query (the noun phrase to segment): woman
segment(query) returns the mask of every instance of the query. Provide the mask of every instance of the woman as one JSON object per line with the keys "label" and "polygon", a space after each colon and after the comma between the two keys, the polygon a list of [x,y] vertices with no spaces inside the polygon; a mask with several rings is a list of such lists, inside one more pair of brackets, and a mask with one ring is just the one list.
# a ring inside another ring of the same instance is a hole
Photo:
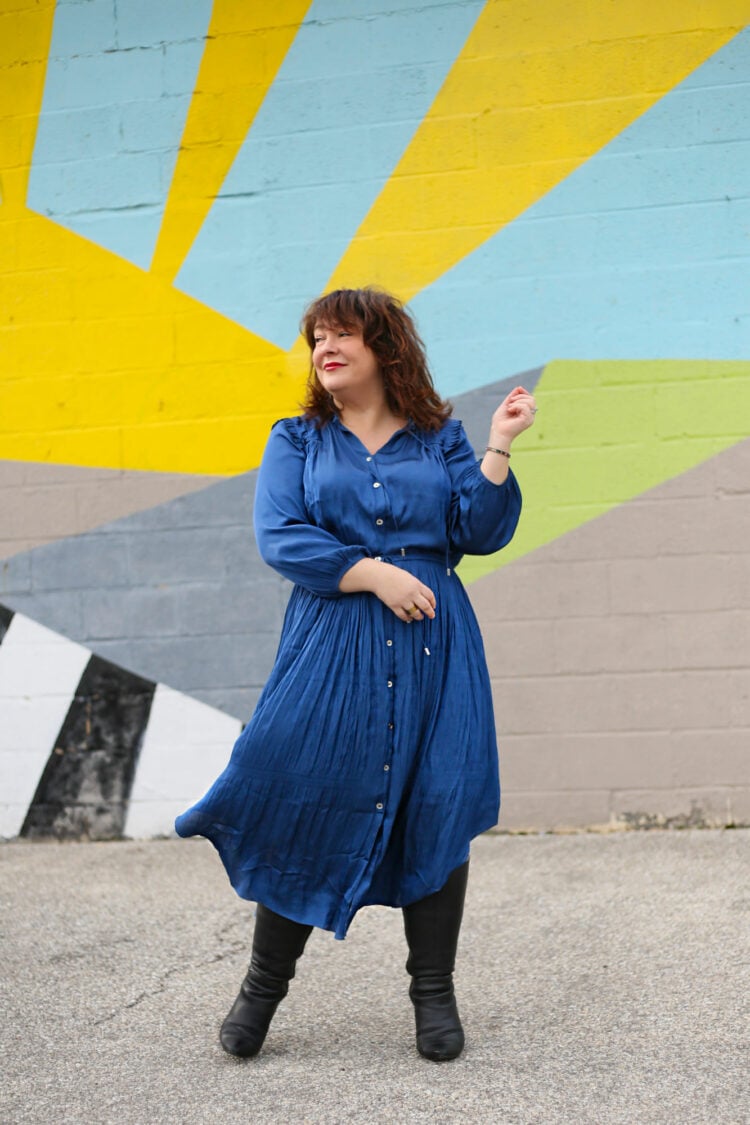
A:
{"label": "woman", "polygon": [[205,797],[175,822],[180,836],[203,834],[215,844],[237,893],[258,903],[250,967],[219,1037],[228,1053],[248,1058],[258,1052],[314,925],[331,930],[342,940],[357,910],[370,903],[402,907],[419,1052],[439,1062],[457,1057],[465,1043],[451,982],[467,881],[470,839],[497,823],[499,804],[498,766],[490,686],[478,625],[455,568],[463,553],[493,553],[511,540],[522,502],[509,466],[511,441],[534,422],[534,398],[517,387],[492,415],[487,451],[478,463],[461,426],[434,388],[413,319],[394,297],[371,289],[335,291],[311,303],[301,325],[312,354],[305,414],[274,425],[256,482],[255,531],[263,559],[293,583],[275,664],[252,718],[236,743],[229,765]]}

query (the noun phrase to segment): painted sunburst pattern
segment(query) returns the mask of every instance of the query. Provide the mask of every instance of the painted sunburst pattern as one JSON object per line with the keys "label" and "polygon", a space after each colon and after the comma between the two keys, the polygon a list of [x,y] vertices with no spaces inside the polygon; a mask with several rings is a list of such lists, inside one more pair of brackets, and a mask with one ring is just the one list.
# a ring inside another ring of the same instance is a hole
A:
{"label": "painted sunburst pattern", "polygon": [[[100,821],[96,831],[168,834],[175,814],[198,797],[258,699],[273,663],[289,590],[254,550],[250,528],[255,474],[272,421],[298,411],[308,364],[296,327],[305,303],[329,287],[378,283],[408,300],[424,335],[437,384],[481,451],[495,402],[520,381],[538,396],[536,424],[513,444],[513,462],[525,500],[518,532],[501,554],[459,564],[481,624],[501,737],[507,825],[524,828],[614,823],[744,823],[747,815],[747,496],[750,407],[750,0],[601,0],[0,0],[0,792],[0,834]],[[90,758],[88,707],[102,708],[101,677],[114,686],[102,768]],[[130,699],[135,675],[149,704],[123,746],[120,697]],[[73,777],[64,745],[82,768]]]}
{"label": "painted sunburst pattern", "polygon": [[533,370],[540,403],[539,423],[525,441],[524,485],[533,512],[508,560],[746,437],[750,334],[746,309],[750,168],[743,131],[750,114],[748,3],[597,5],[579,0],[471,0],[437,3],[378,0],[265,3],[230,0],[6,3],[2,5],[5,107],[1,123],[4,365],[0,455],[11,460],[196,474],[231,475],[257,466],[271,421],[297,410],[307,362],[295,327],[306,301],[331,285],[381,284],[409,300],[427,342],[438,388],[455,400]]}

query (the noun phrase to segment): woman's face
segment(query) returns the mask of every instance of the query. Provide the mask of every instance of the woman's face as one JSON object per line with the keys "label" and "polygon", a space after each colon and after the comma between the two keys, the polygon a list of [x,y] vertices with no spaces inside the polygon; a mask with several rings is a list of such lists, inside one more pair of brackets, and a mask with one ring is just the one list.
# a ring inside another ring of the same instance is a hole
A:
{"label": "woman's face", "polygon": [[339,403],[350,401],[366,401],[371,397],[382,395],[383,383],[378,362],[372,350],[366,345],[359,330],[321,324],[316,324],[314,331],[314,344],[312,354],[312,363],[321,385]]}

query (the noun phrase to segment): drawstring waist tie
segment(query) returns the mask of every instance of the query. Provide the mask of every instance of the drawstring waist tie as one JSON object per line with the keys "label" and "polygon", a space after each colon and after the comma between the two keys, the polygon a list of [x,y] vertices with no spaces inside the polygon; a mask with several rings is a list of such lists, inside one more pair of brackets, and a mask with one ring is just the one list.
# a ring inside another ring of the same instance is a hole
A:
{"label": "drawstring waist tie", "polygon": [[433,551],[423,549],[401,548],[394,552],[372,556],[375,561],[382,561],[390,564],[397,565],[405,560],[431,562],[445,565],[447,575],[452,573],[447,552]]}

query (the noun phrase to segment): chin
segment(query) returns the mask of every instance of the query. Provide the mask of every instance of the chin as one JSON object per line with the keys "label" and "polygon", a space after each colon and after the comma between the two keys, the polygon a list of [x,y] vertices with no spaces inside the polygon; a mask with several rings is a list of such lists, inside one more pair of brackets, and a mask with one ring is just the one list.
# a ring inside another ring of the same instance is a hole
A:
{"label": "chin", "polygon": [[326,392],[334,396],[340,392],[346,392],[347,384],[346,380],[340,380],[328,377],[324,380],[320,380],[321,384]]}

